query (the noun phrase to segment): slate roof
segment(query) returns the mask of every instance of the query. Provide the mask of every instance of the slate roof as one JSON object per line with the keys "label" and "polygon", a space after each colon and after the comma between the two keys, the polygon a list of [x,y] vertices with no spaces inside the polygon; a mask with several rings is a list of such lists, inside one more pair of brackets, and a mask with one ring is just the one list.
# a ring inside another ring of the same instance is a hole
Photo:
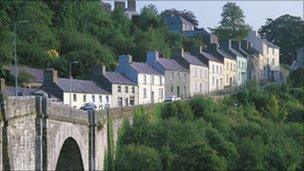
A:
{"label": "slate roof", "polygon": [[223,48],[226,52],[235,57],[237,56],[242,57],[246,58],[243,56],[243,55],[234,49],[233,48],[227,49],[229,48]]}
{"label": "slate roof", "polygon": [[180,19],[182,23],[183,24],[190,25],[194,26],[194,24],[192,23],[180,16],[178,16]]}
{"label": "slate roof", "polygon": [[[39,83],[43,83],[43,70],[41,69],[32,68],[28,67],[18,67],[18,73],[20,74],[21,72],[25,72],[29,74],[33,77],[33,82]],[[12,76],[15,77],[15,70],[14,66],[5,66],[4,68],[9,71]]]}
{"label": "slate roof", "polygon": [[117,84],[132,85],[137,85],[135,84],[137,83],[133,82],[121,74],[117,72],[106,72],[104,75],[104,77],[112,83]]}
{"label": "slate roof", "polygon": [[[111,94],[100,87],[94,82],[89,80],[86,80],[72,79],[71,84],[71,90],[72,92],[81,93],[101,94]],[[69,92],[69,79],[63,78],[58,78],[56,82],[60,89],[61,89],[65,92]]]}
{"label": "slate roof", "polygon": [[131,67],[139,73],[147,74],[156,75],[162,75],[161,73],[149,65],[145,63],[139,62],[132,62],[130,65]]}
{"label": "slate roof", "polygon": [[202,62],[196,57],[192,55],[188,52],[184,52],[184,59],[190,64],[202,66],[207,67],[207,65]]}
{"label": "slate roof", "polygon": [[188,31],[183,31],[182,34],[184,34],[186,36],[191,36],[189,37],[194,36],[200,34],[202,34],[204,36],[210,36],[212,35],[203,28],[199,28],[201,29],[197,29]]}
{"label": "slate roof", "polygon": [[261,39],[262,42],[266,44],[267,44],[267,46],[274,48],[280,49],[281,48],[276,45],[270,42],[265,39]]}
{"label": "slate roof", "polygon": [[224,63],[222,61],[210,53],[206,52],[202,52],[201,54],[209,60],[221,63]]}
{"label": "slate roof", "polygon": [[187,72],[187,69],[185,68],[181,65],[174,59],[170,59],[161,58],[160,57],[158,61],[159,63],[165,70],[172,71],[178,71]]}
{"label": "slate roof", "polygon": [[225,51],[223,49],[219,48],[218,47],[218,52],[222,54],[222,56],[223,54],[225,58],[226,57],[230,59],[236,59],[233,57]]}

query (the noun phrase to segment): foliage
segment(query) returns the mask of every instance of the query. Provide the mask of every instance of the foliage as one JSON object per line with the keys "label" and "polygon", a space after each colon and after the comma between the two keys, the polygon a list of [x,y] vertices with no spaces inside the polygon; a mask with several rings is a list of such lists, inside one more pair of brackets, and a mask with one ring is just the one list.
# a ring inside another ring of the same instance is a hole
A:
{"label": "foliage", "polygon": [[244,17],[245,19],[245,17],[241,8],[235,3],[231,2],[227,2],[223,7],[223,11],[221,15],[223,19],[219,22],[220,24],[221,25],[216,28],[210,30],[221,39],[219,40],[225,40],[232,39],[241,40],[245,38],[248,34],[249,30],[251,29],[249,25],[245,23]]}
{"label": "foliage", "polygon": [[260,33],[261,38],[267,39],[268,41],[272,42],[280,47],[280,50],[281,56],[280,60],[282,63],[291,65],[295,58],[296,51],[301,47],[303,47],[303,42],[304,36],[303,32],[304,26],[304,22],[301,17],[292,16],[287,14],[279,17],[273,20],[273,19],[268,18],[266,22],[259,30],[259,35]]}
{"label": "foliage", "polygon": [[26,84],[29,83],[33,81],[33,79],[32,75],[25,71],[20,71],[19,73],[18,82],[22,84]]}
{"label": "foliage", "polygon": [[[250,82],[245,89],[220,101],[216,101],[200,97],[196,97],[188,101],[182,101],[162,104],[156,113],[150,113],[141,108],[135,112],[132,126],[126,120],[123,129],[119,137],[119,144],[124,150],[117,150],[117,156],[123,156],[115,161],[116,167],[120,169],[124,168],[136,170],[150,170],[150,163],[146,164],[145,157],[140,158],[139,156],[147,156],[148,160],[157,163],[161,160],[161,166],[157,165],[153,170],[272,170],[299,170],[303,169],[304,150],[303,145],[304,141],[303,116],[303,104],[301,101],[304,94],[303,89],[296,88],[285,85],[272,85],[264,87],[260,87],[254,82]],[[144,168],[143,165],[147,165],[148,169]]]}

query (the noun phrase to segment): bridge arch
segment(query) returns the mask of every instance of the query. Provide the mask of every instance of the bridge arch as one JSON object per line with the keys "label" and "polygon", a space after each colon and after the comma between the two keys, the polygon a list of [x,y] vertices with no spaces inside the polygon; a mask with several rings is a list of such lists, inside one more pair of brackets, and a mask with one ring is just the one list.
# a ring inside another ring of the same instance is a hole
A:
{"label": "bridge arch", "polygon": [[88,170],[88,150],[89,152],[88,141],[88,126],[86,125],[81,125],[65,122],[66,123],[55,121],[50,121],[49,119],[48,127],[49,131],[48,138],[48,154],[47,152],[48,158],[47,156],[48,164],[48,170],[56,170],[58,164],[64,155],[62,156],[61,156],[63,151],[64,153],[66,149],[66,144],[69,144],[75,147],[72,148],[75,150],[75,155],[78,155],[78,161],[81,157],[83,169],[77,169],[80,170]]}
{"label": "bridge arch", "polygon": [[65,140],[60,152],[56,166],[56,170],[84,170],[83,161],[80,151],[80,149],[77,143],[73,138],[69,137],[69,138]]}

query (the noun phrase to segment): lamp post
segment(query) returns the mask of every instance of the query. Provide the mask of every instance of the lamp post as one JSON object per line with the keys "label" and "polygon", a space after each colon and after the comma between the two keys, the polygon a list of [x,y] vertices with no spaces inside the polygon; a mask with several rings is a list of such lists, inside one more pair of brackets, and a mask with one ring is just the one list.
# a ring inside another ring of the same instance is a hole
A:
{"label": "lamp post", "polygon": [[75,64],[79,63],[79,61],[71,61],[69,64],[69,105],[71,106],[72,103],[71,96],[72,80],[72,65]]}
{"label": "lamp post", "polygon": [[17,23],[26,23],[30,21],[26,20],[19,20],[21,21],[16,21],[13,23],[14,31],[14,36],[13,43],[14,49],[14,53],[15,69],[14,67],[15,71],[15,95],[18,96],[18,70],[17,66],[18,68],[17,64],[18,60],[17,62],[17,46],[16,37],[17,37],[16,33],[17,35],[16,31]]}

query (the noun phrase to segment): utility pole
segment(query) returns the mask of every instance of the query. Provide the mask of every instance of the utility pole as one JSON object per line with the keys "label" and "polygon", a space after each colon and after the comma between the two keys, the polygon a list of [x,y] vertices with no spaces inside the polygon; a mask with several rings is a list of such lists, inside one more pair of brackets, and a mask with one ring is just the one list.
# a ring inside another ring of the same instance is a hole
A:
{"label": "utility pole", "polygon": [[15,69],[14,67],[15,71],[15,95],[18,96],[18,67],[17,63],[18,65],[17,52],[17,44],[16,39],[17,35],[16,31],[17,23],[26,23],[30,21],[26,20],[22,20],[20,21],[16,21],[13,23],[14,31],[14,38],[13,42],[14,50],[14,55],[15,67],[14,65]]}
{"label": "utility pole", "polygon": [[72,106],[71,92],[72,90],[72,65],[75,64],[79,63],[79,61],[73,61],[69,63],[69,105]]}

